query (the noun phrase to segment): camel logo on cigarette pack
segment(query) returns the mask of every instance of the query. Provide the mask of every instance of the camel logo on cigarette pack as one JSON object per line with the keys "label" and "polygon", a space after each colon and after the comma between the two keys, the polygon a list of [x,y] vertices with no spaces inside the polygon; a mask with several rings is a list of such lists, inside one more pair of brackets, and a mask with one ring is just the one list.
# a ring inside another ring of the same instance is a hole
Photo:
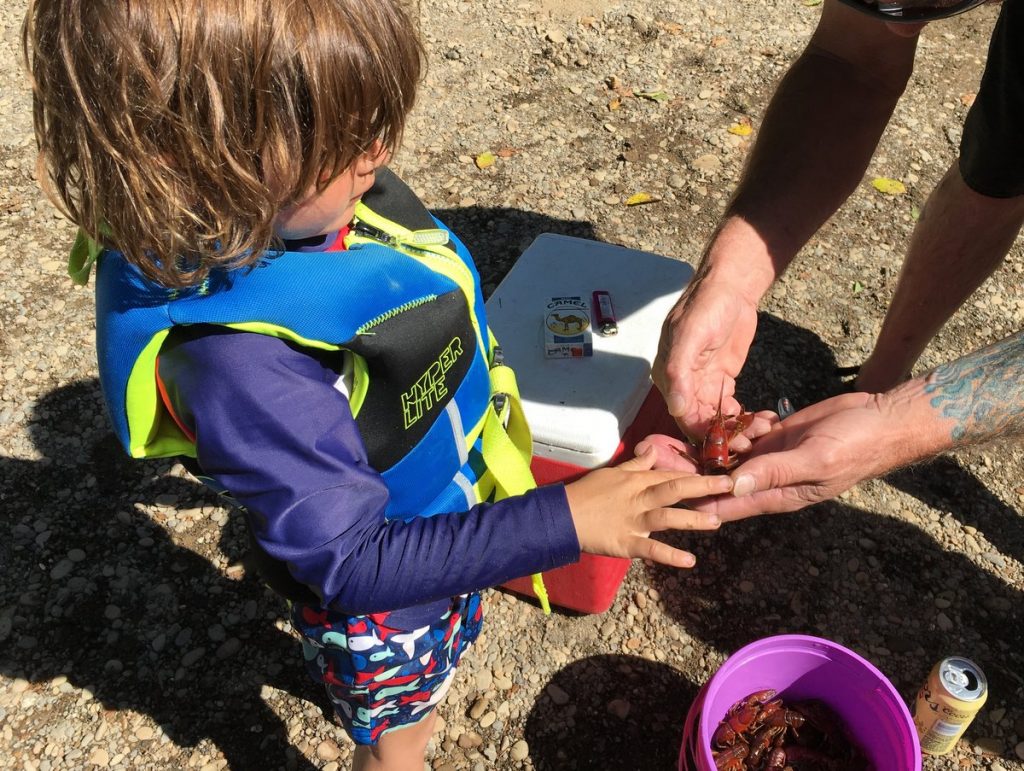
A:
{"label": "camel logo on cigarette pack", "polygon": [[591,320],[589,307],[581,296],[562,296],[549,298],[544,314],[545,354],[546,358],[579,358],[593,355]]}

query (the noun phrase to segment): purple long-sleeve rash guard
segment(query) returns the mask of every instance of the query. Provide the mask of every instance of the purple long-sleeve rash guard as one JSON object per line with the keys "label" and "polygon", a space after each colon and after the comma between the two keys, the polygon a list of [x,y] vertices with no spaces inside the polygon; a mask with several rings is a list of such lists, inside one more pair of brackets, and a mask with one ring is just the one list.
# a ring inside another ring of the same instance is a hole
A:
{"label": "purple long-sleeve rash guard", "polygon": [[161,351],[158,373],[179,420],[195,435],[200,466],[246,508],[255,539],[271,557],[286,563],[293,578],[312,589],[327,607],[351,614],[392,611],[396,624],[409,628],[434,619],[449,597],[576,561],[580,551],[564,488],[560,485],[540,488],[519,497],[408,522],[384,520],[388,489],[370,465],[346,397],[338,387],[342,356],[339,352],[311,351],[273,337],[209,326],[176,328]]}

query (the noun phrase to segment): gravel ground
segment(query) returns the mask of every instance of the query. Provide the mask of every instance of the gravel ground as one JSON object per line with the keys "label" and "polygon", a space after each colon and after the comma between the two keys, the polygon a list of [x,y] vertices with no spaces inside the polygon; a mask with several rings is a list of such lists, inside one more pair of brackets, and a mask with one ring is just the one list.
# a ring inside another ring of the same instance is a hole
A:
{"label": "gravel ground", "polygon": [[[0,5],[0,385],[0,497],[5,536],[0,541],[0,767],[20,769],[337,769],[349,766],[351,746],[300,669],[281,603],[244,570],[244,524],[174,465],[129,462],[116,447],[103,413],[94,362],[92,290],[72,288],[62,269],[74,233],[35,188],[28,100],[17,53],[24,0]],[[434,769],[673,769],[687,705],[731,650],[765,635],[800,631],[839,640],[876,663],[909,700],[937,658],[956,652],[980,661],[992,684],[988,704],[951,756],[925,760],[925,769],[1024,769],[1024,634],[1022,629],[1024,458],[1019,447],[992,446],[895,473],[800,514],[730,525],[717,535],[676,539],[698,553],[699,566],[686,573],[635,563],[612,609],[602,616],[542,615],[532,605],[500,592],[486,593],[488,624],[445,705],[430,762]],[[473,248],[490,292],[532,238],[545,231],[600,239],[694,261],[736,180],[774,83],[799,51],[820,13],[813,0],[599,2],[422,0],[421,17],[431,68],[398,168]],[[768,408],[781,393],[804,405],[835,388],[831,369],[862,361],[879,326],[917,210],[954,156],[964,114],[977,85],[996,9],[986,8],[926,30],[915,75],[861,187],[765,301],[760,331],[739,388],[747,406]],[[1019,240],[1008,260],[955,317],[924,356],[931,367],[1024,325],[1024,251]],[[869,185],[876,176],[902,179],[907,194],[888,198]],[[626,207],[626,198],[642,191],[661,201]],[[486,151],[498,159],[483,170],[473,160]],[[729,133],[748,119],[754,134]]]}

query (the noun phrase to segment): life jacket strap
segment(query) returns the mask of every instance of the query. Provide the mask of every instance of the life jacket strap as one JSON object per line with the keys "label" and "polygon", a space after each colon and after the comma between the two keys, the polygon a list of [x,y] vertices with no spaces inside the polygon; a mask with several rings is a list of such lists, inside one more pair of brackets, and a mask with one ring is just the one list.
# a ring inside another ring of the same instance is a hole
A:
{"label": "life jacket strap", "polygon": [[[495,481],[495,500],[520,495],[537,487],[530,468],[532,453],[532,439],[522,406],[514,371],[504,364],[499,348],[494,345],[490,370],[492,396],[485,419],[482,438],[482,453],[485,464]],[[550,603],[541,573],[531,575],[532,587],[546,615],[551,613]]]}

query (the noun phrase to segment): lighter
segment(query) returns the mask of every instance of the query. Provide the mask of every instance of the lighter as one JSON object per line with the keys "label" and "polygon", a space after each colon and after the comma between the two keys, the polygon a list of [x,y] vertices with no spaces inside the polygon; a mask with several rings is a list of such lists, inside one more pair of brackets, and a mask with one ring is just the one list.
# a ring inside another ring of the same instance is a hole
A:
{"label": "lighter", "polygon": [[617,321],[615,315],[609,292],[604,290],[593,291],[592,302],[594,312],[595,326],[602,335],[608,336],[616,334],[618,331]]}

